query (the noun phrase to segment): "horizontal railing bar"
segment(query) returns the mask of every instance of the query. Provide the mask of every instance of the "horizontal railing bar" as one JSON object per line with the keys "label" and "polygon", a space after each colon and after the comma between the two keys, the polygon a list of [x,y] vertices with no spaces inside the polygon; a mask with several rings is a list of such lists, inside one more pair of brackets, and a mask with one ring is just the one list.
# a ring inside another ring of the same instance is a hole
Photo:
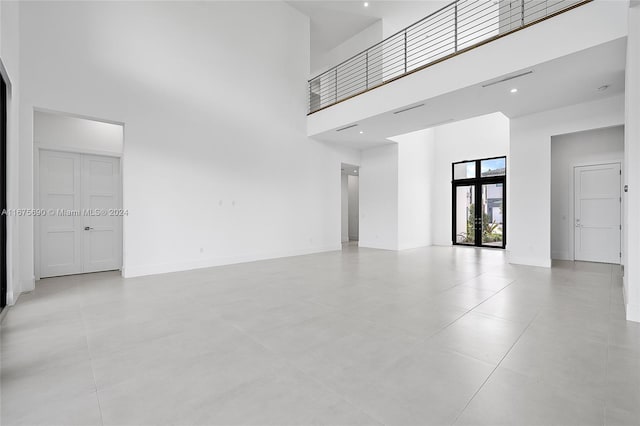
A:
{"label": "horizontal railing bar", "polygon": [[448,29],[454,27],[454,23],[452,22],[445,22],[445,23],[434,28],[434,29],[439,28],[444,28],[437,31],[430,31],[433,29],[429,28],[425,29],[425,31],[417,32],[413,33],[410,39],[408,35],[407,41],[409,42],[414,40],[422,36],[426,33],[432,33],[429,35],[435,35],[447,30]]}

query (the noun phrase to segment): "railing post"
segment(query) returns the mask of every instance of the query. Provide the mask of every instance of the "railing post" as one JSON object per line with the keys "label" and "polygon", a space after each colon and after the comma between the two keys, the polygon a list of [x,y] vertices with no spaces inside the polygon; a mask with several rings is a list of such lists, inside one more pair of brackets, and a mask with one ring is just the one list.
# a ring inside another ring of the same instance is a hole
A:
{"label": "railing post", "polygon": [[406,75],[407,71],[407,32],[405,29],[404,34],[404,72]]}
{"label": "railing post", "polygon": [[457,0],[454,4],[454,52],[458,52],[458,3]]}
{"label": "railing post", "polygon": [[338,67],[336,67],[335,70],[335,82],[334,86],[335,92],[335,96],[334,103],[337,103],[338,101]]}
{"label": "railing post", "polygon": [[365,89],[368,89],[369,71],[369,52],[367,49],[366,54],[366,68],[365,85]]}
{"label": "railing post", "polygon": [[521,26],[523,27],[525,24],[525,0],[521,0]]}

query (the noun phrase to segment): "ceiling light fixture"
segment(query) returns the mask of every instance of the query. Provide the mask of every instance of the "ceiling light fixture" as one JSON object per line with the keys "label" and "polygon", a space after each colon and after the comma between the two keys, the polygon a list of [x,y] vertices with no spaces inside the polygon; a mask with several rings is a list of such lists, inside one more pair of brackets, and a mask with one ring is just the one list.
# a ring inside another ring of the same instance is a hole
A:
{"label": "ceiling light fixture", "polygon": [[362,134],[365,132],[361,130],[359,133]]}
{"label": "ceiling light fixture", "polygon": [[368,7],[369,5],[369,3],[368,2],[364,2],[364,7]]}
{"label": "ceiling light fixture", "polygon": [[356,169],[355,168],[354,173],[357,173],[359,171]]}
{"label": "ceiling light fixture", "polygon": [[510,93],[517,93],[518,91],[518,89],[516,88],[512,88],[510,91]]}

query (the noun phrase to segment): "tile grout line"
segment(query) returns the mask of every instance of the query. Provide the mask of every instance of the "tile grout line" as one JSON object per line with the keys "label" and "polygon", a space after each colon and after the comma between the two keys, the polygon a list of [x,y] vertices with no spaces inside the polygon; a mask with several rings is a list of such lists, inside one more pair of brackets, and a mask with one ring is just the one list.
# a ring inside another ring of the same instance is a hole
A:
{"label": "tile grout line", "polygon": [[[610,266],[609,287],[608,295],[609,297],[607,311],[607,338],[606,353],[604,371],[604,377],[605,383],[608,383],[609,373],[610,348],[611,338],[610,324],[612,311],[612,306],[611,304],[613,295],[614,277],[614,270],[613,265]],[[603,423],[606,424],[608,403],[607,404],[606,397],[603,403]]]}
{"label": "tile grout line", "polygon": [[80,312],[82,317],[86,344],[87,346],[87,352],[90,364],[93,379],[96,398],[100,418],[100,422],[102,426],[104,426],[103,414],[102,411],[97,384],[94,367],[93,361],[89,344],[88,333],[88,329],[86,320],[84,312],[82,308],[80,308]]}
{"label": "tile grout line", "polygon": [[[513,284],[519,280],[517,278],[511,282],[492,295],[488,298],[482,301],[476,305],[469,309],[463,314],[458,317],[434,333],[424,338],[424,341],[428,340],[438,335],[468,314],[470,313],[478,307],[494,297],[495,296],[500,293],[505,289]],[[489,316],[504,321],[509,321],[508,319],[502,318],[495,316],[486,314],[482,314],[478,312],[478,314]],[[525,329],[528,328],[528,324]]]}
{"label": "tile grout line", "polygon": [[538,309],[535,315],[529,322],[525,328],[520,334],[513,344],[508,349],[500,360],[495,367],[472,396],[466,404],[460,411],[456,416],[455,420],[450,424],[454,425],[456,424],[462,414],[463,414],[474,399],[482,389],[498,368],[499,368],[501,364],[518,342],[538,316],[541,309]]}

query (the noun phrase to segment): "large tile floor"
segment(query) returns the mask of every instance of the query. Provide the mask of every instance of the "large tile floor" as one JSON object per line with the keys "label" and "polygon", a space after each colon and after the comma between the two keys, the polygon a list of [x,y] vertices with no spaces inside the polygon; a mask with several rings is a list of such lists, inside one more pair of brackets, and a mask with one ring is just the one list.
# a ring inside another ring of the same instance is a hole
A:
{"label": "large tile floor", "polygon": [[619,268],[610,265],[564,262],[547,269],[507,265],[502,251],[435,247],[399,252],[347,248],[343,251],[124,280],[116,272],[41,280],[33,293],[23,295],[2,324],[1,417],[2,425],[161,425],[165,424],[250,425],[471,425],[640,425],[640,325],[624,321]]}

